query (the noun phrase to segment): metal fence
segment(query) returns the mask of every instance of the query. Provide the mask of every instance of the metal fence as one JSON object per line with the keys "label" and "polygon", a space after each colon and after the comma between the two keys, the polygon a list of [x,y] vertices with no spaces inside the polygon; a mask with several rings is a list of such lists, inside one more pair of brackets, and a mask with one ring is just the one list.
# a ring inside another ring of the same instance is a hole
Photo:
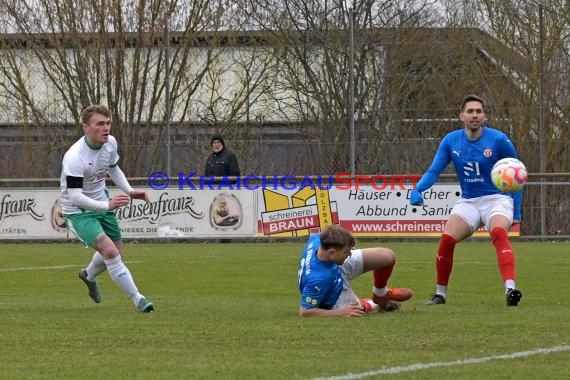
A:
{"label": "metal fence", "polygon": [[[308,140],[264,140],[236,141],[228,140],[227,145],[237,155],[242,174],[263,175],[318,175],[327,173],[350,172],[349,152],[348,143],[324,143]],[[367,174],[379,173],[386,174],[419,173],[425,170],[430,163],[439,141],[432,140],[400,141],[380,143],[359,143],[356,149],[356,173]],[[47,178],[59,176],[62,156],[73,142],[59,141],[54,143],[50,142],[32,142],[28,143],[14,142],[0,143],[1,170],[4,178]],[[134,177],[147,176],[152,172],[166,169],[163,144],[144,144],[130,145],[119,142],[121,156],[125,157],[127,152],[131,160],[122,160],[121,166],[127,174]],[[170,163],[171,173],[186,172],[196,172],[203,175],[206,159],[211,152],[207,138],[192,142],[172,144],[170,148]]]}
{"label": "metal fence", "polygon": [[[570,173],[553,173],[542,175],[531,173],[529,182],[525,186],[523,202],[523,220],[521,224],[521,237],[529,239],[541,239],[545,240],[570,239]],[[58,178],[30,178],[28,179],[0,179],[0,187],[33,187],[44,188],[49,187],[53,188],[59,185]],[[130,178],[131,185],[148,187],[147,176]],[[440,179],[445,182],[455,182],[455,174],[444,174]],[[305,177],[296,177],[299,182]],[[542,198],[546,201],[541,202]]]}

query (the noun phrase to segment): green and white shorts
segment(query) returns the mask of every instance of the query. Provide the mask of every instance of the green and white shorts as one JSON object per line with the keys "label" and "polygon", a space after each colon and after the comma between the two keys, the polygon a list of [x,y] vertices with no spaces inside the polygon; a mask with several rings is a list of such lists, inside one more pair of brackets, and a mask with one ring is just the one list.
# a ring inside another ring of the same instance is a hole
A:
{"label": "green and white shorts", "polygon": [[111,211],[86,211],[76,214],[63,215],[67,223],[68,227],[86,247],[91,246],[96,237],[103,233],[105,233],[111,240],[116,241],[121,240],[121,232],[115,213]]}

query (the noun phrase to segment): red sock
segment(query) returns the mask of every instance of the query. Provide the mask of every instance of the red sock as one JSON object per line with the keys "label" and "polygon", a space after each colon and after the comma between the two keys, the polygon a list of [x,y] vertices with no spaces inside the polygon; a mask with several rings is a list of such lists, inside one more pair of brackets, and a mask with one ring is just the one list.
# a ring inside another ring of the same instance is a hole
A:
{"label": "red sock", "polygon": [[448,284],[453,265],[454,247],[455,249],[456,241],[451,235],[443,234],[441,237],[436,259],[437,283],[439,285],[443,285],[447,286]]}
{"label": "red sock", "polygon": [[386,287],[389,279],[392,273],[394,266],[394,264],[384,268],[376,269],[373,272],[373,281],[374,287],[380,289]]}
{"label": "red sock", "polygon": [[506,232],[502,227],[494,227],[491,232],[491,238],[496,250],[497,259],[500,272],[504,281],[509,280],[515,280],[515,260],[514,253]]}

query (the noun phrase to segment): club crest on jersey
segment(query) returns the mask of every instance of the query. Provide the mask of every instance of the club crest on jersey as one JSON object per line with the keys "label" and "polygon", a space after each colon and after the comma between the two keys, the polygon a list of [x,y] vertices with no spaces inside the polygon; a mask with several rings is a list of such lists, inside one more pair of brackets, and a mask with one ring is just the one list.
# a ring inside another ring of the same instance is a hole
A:
{"label": "club crest on jersey", "polygon": [[107,171],[106,170],[102,170],[102,171],[97,172],[95,176],[94,182],[99,182],[106,179],[107,175]]}
{"label": "club crest on jersey", "polygon": [[486,158],[488,158],[492,156],[492,150],[490,148],[486,148],[483,153]]}

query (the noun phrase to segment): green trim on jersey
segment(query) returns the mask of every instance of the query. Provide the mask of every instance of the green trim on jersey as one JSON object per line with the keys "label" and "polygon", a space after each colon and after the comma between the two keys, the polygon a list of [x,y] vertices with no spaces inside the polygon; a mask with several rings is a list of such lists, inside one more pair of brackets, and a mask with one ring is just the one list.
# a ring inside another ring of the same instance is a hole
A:
{"label": "green trim on jersey", "polygon": [[100,147],[96,147],[90,144],[86,136],[84,136],[84,140],[85,144],[91,149],[94,150],[99,150],[102,148]]}
{"label": "green trim on jersey", "polygon": [[112,241],[116,241],[121,240],[121,232],[115,213],[110,211],[90,211],[74,214],[64,215],[70,230],[77,236],[86,247],[91,246],[93,242],[101,233],[105,233]]}
{"label": "green trim on jersey", "polygon": [[[102,146],[100,147],[96,147],[91,145],[88,140],[86,136],[84,136],[84,139],[85,143],[90,149],[95,150],[100,150]],[[119,160],[113,164],[111,164],[110,163],[109,168],[113,168],[117,166],[119,164]]]}

